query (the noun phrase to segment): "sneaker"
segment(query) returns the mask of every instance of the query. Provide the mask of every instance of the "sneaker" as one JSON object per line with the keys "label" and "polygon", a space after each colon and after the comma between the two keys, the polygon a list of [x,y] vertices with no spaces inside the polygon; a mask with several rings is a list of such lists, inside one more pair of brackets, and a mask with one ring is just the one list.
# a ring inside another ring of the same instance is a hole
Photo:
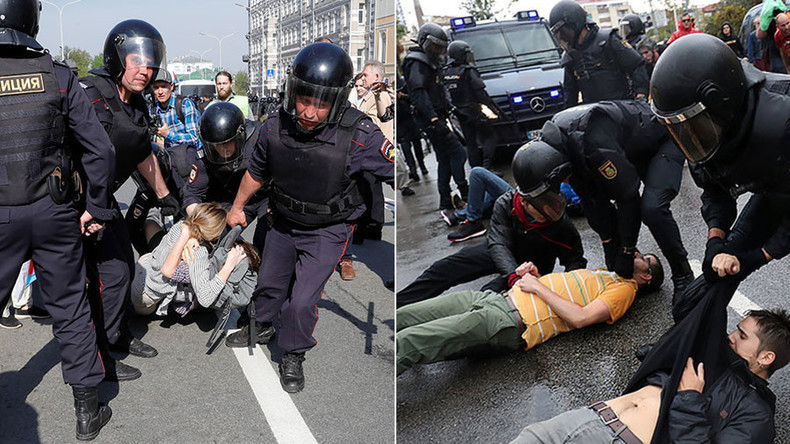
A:
{"label": "sneaker", "polygon": [[467,220],[456,230],[447,235],[448,240],[455,242],[461,242],[476,237],[484,235],[486,232],[486,228],[480,221],[472,222]]}
{"label": "sneaker", "polygon": [[402,196],[411,196],[415,194],[415,191],[409,187],[408,186],[401,189],[401,192]]}
{"label": "sneaker", "polygon": [[17,319],[13,316],[9,316],[7,317],[0,317],[0,327],[7,329],[17,329],[22,327],[22,323]]}
{"label": "sneaker", "polygon": [[452,203],[453,208],[457,209],[461,209],[465,207],[467,203],[463,200],[461,196],[457,194],[453,194],[451,197]]}
{"label": "sneaker", "polygon": [[14,317],[17,319],[44,319],[52,317],[47,311],[41,308],[35,306],[31,306],[26,309],[14,309]]}
{"label": "sneaker", "polygon": [[461,222],[459,217],[455,213],[453,210],[442,210],[440,213],[443,220],[449,226],[453,226],[457,225]]}
{"label": "sneaker", "polygon": [[282,358],[282,363],[280,367],[280,377],[282,388],[289,393],[296,393],[302,391],[305,385],[305,381],[302,363],[304,360],[304,353],[299,354],[295,353],[285,353]]}

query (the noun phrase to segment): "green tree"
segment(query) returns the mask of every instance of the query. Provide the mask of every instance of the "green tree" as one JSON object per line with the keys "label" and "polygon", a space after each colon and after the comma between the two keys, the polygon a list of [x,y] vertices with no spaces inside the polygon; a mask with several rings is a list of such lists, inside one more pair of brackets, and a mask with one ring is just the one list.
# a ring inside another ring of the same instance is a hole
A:
{"label": "green tree", "polygon": [[93,69],[97,68],[102,67],[104,63],[103,58],[103,53],[100,53],[94,57],[90,65],[90,68]]}
{"label": "green tree", "polygon": [[739,32],[744,15],[748,12],[748,5],[741,4],[737,4],[737,2],[731,2],[725,1],[721,9],[709,19],[704,29],[706,33],[718,36],[720,33],[721,25],[725,22],[729,22],[732,29],[732,35],[737,36]]}
{"label": "green tree", "polygon": [[495,0],[464,0],[461,7],[465,8],[468,13],[473,16],[475,20],[487,20],[494,17],[494,6]]}
{"label": "green tree", "polygon": [[249,82],[248,73],[245,71],[240,71],[235,74],[233,84],[234,82],[234,89],[236,94],[246,96],[249,91]]}
{"label": "green tree", "polygon": [[399,21],[398,21],[396,26],[396,30],[397,42],[401,42],[405,40],[405,38],[408,33],[408,27],[403,22]]}
{"label": "green tree", "polygon": [[90,68],[92,57],[88,51],[78,48],[73,48],[66,46],[64,52],[67,56],[67,58],[73,60],[76,64],[78,68],[78,76],[82,77],[83,76],[87,75]]}

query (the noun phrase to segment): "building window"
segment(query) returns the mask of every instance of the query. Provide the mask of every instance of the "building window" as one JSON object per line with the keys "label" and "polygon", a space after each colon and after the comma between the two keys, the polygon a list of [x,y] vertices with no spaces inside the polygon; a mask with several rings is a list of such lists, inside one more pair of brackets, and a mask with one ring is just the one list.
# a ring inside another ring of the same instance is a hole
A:
{"label": "building window", "polygon": [[364,14],[364,10],[365,4],[363,3],[359,3],[359,13],[358,22],[359,24],[363,24],[365,23]]}
{"label": "building window", "polygon": [[387,30],[383,30],[379,32],[378,52],[379,56],[378,58],[382,63],[386,63],[387,41]]}
{"label": "building window", "polygon": [[364,57],[365,49],[363,48],[357,50],[357,67],[356,72],[361,72],[362,70]]}

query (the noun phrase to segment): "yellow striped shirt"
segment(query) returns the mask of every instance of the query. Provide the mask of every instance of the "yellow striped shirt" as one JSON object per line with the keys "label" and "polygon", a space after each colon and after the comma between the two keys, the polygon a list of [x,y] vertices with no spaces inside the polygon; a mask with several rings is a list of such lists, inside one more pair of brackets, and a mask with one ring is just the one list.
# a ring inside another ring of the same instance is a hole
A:
{"label": "yellow striped shirt", "polygon": [[[614,273],[603,269],[595,270],[579,270],[563,273],[554,273],[543,276],[538,280],[556,294],[584,307],[597,298],[602,300],[609,308],[610,318],[606,323],[611,324],[620,319],[633,303],[638,287],[635,280],[622,278]],[[563,320],[541,299],[533,293],[523,291],[515,284],[512,290],[518,308],[526,327],[522,336],[527,344],[527,350],[573,328]]]}

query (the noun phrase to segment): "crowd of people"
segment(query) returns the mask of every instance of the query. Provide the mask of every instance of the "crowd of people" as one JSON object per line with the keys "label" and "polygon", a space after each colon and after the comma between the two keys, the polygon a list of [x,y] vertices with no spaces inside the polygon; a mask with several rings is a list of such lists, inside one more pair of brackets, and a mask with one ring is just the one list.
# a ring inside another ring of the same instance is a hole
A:
{"label": "crowd of people", "polygon": [[[397,121],[402,151],[423,147],[418,137],[426,137],[437,155],[440,214],[447,224],[468,227],[447,237],[455,242],[485,235],[486,239],[439,260],[397,292],[396,362],[398,376],[418,365],[471,356],[485,356],[530,349],[559,334],[597,323],[613,323],[622,318],[637,296],[657,291],[664,281],[664,267],[656,254],[642,254],[636,246],[644,222],[665,258],[673,285],[672,312],[675,325],[654,342],[634,347],[641,365],[619,398],[595,403],[525,428],[514,442],[731,442],[771,442],[775,436],[775,400],[766,380],[790,359],[790,315],[781,309],[751,311],[728,336],[726,306],[740,283],[761,266],[787,255],[787,217],[782,211],[787,185],[785,126],[787,122],[785,78],[767,75],[768,39],[783,51],[776,56],[787,64],[783,33],[790,27],[783,2],[767,2],[754,24],[759,43],[742,48],[730,23],[723,23],[720,37],[701,33],[689,12],[681,15],[676,32],[663,44],[645,35],[644,23],[634,14],[622,18],[617,29],[600,29],[574,1],[562,0],[553,7],[548,23],[563,51],[565,109],[545,122],[537,139],[526,141],[511,159],[513,185],[501,179],[491,166],[487,119],[503,117],[474,67],[472,49],[462,41],[449,42],[444,30],[435,24],[423,24],[401,64],[404,81],[400,93],[409,100],[412,120]],[[708,228],[701,276],[695,278],[670,205],[679,192],[686,161],[695,182],[702,190],[702,217]],[[582,213],[603,246],[603,268],[588,269],[583,240],[565,211],[569,200],[563,189],[576,193]],[[451,288],[487,276],[491,278],[478,290],[448,292]],[[460,211],[452,205],[451,178],[467,206]],[[446,118],[459,115],[464,138],[449,130]],[[747,205],[739,213],[735,199],[743,193],[752,193]],[[552,272],[558,259],[565,273]],[[466,182],[465,160],[472,167]]]}
{"label": "crowd of people", "polygon": [[[65,382],[72,386],[77,420],[77,440],[93,440],[113,416],[110,407],[99,401],[97,386],[102,380],[125,381],[140,378],[142,371],[122,361],[117,353],[153,359],[159,351],[132,335],[128,322],[133,311],[140,315],[183,316],[195,309],[242,310],[241,329],[224,340],[229,348],[266,344],[276,336],[283,353],[279,378],[284,391],[295,394],[305,388],[304,355],[317,344],[313,332],[318,319],[317,304],[324,287],[347,249],[357,225],[370,237],[381,239],[384,207],[381,182],[394,183],[393,107],[381,62],[369,62],[361,74],[368,93],[354,110],[349,105],[354,66],[343,48],[319,41],[303,47],[290,66],[280,106],[261,121],[253,121],[247,96],[235,95],[231,73],[220,71],[215,77],[217,96],[206,104],[175,94],[176,79],[166,68],[166,45],[159,31],[144,20],[125,20],[114,26],[105,39],[103,65],[79,80],[65,64],[55,61],[37,41],[40,4],[37,0],[0,3],[0,75],[22,79],[23,86],[0,94],[0,152],[0,212],[5,226],[0,232],[0,247],[5,255],[0,271],[2,327],[19,328],[19,318],[51,317],[54,335],[58,340]],[[138,188],[124,218],[114,195],[132,177]],[[251,243],[240,238],[241,228],[258,219]],[[39,300],[30,301],[30,281],[40,283]],[[31,232],[36,220],[48,220],[46,227]]]}

